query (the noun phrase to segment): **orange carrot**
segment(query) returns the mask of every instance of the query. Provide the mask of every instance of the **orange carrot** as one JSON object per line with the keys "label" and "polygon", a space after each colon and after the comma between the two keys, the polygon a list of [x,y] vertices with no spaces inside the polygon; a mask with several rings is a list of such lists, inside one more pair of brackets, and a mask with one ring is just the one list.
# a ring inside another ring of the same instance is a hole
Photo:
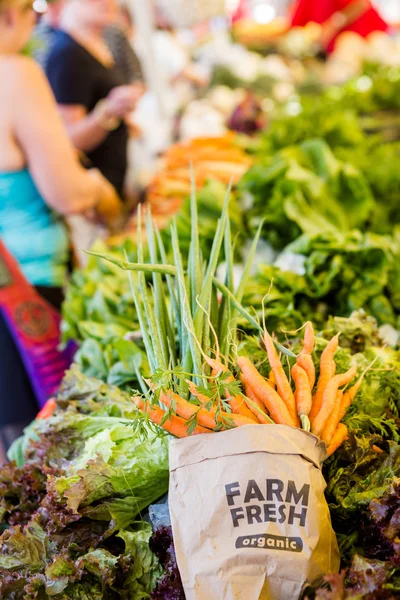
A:
{"label": "orange carrot", "polygon": [[[226,388],[225,391],[225,395],[226,399],[230,406],[234,414],[241,414],[249,418],[253,418],[253,414],[248,408],[243,399],[240,395],[236,396],[231,396]],[[215,377],[221,372],[228,373],[229,369],[219,360],[206,357],[206,361],[212,368],[212,376]],[[228,377],[224,380],[228,383],[232,383],[235,379],[232,373],[229,373]]]}
{"label": "orange carrot", "polygon": [[[253,414],[248,408],[243,397],[240,395],[234,396],[227,396],[226,399],[231,408],[233,413],[245,416],[250,419],[254,420]],[[199,393],[197,388],[195,384],[190,380],[186,380],[186,381],[193,396],[200,400],[201,404],[208,404],[213,399],[203,394]]]}
{"label": "orange carrot", "polygon": [[189,389],[193,396],[197,398],[203,405],[205,405],[209,404],[212,400],[213,399],[208,396],[200,393],[197,388],[194,382],[193,382],[189,380],[185,380],[188,385]]}
{"label": "orange carrot", "polygon": [[273,371],[272,368],[269,374],[268,382],[274,390],[275,388],[276,390],[276,379]]}
{"label": "orange carrot", "polygon": [[[188,437],[188,423],[183,419],[174,415],[170,415],[168,419],[161,425],[161,424],[165,418],[166,412],[160,408],[156,407],[156,408],[149,406],[149,403],[145,404],[141,397],[133,398],[135,404],[143,413],[148,415],[151,421],[158,425],[173,435],[179,438],[183,438]],[[192,435],[207,433],[213,433],[213,431],[200,426],[196,426],[192,433]]]}
{"label": "orange carrot", "polygon": [[41,420],[41,419],[45,420],[51,417],[53,414],[57,406],[55,398],[49,398],[43,407],[39,412],[36,417],[37,420]]}
{"label": "orange carrot", "polygon": [[365,373],[363,373],[354,385],[345,392],[342,399],[340,411],[339,416],[339,422],[343,419],[347,412],[348,408],[349,408],[361,386]]}
{"label": "orange carrot", "polygon": [[340,387],[348,384],[353,379],[356,374],[356,367],[353,366],[345,373],[334,376],[328,383],[324,392],[320,410],[312,423],[312,432],[319,437],[321,435],[334,408],[337,392]]}
{"label": "orange carrot", "polygon": [[243,379],[252,389],[255,394],[264,404],[275,423],[295,426],[295,423],[290,414],[285,404],[277,392],[268,384],[248,358],[244,357],[239,357],[237,363],[242,372]]}
{"label": "orange carrot", "polygon": [[295,426],[299,424],[296,408],[295,398],[288,379],[281,363],[279,356],[272,339],[268,332],[266,330],[264,336],[264,342],[266,347],[270,365],[276,380],[277,390],[281,398],[284,402],[289,412],[291,418]]}
{"label": "orange carrot", "polygon": [[304,338],[304,345],[301,354],[306,354],[311,355],[314,349],[315,337],[313,326],[311,322],[310,321],[306,323]]}
{"label": "orange carrot", "polygon": [[311,393],[313,389],[315,384],[315,368],[313,360],[311,354],[300,354],[297,358],[296,362],[301,368],[305,370],[308,378],[311,391]]}
{"label": "orange carrot", "polygon": [[295,397],[298,417],[299,416],[304,429],[310,429],[310,424],[308,419],[308,415],[311,409],[312,401],[312,395],[309,380],[305,370],[296,363],[292,368],[292,376],[296,386]]}
{"label": "orange carrot", "polygon": [[325,442],[328,448],[340,421],[340,415],[341,405],[343,397],[343,390],[338,390],[335,401],[335,405],[322,433],[322,438]]}
{"label": "orange carrot", "polygon": [[382,454],[384,451],[376,445],[372,445],[372,449],[378,454]]}
{"label": "orange carrot", "polygon": [[243,375],[241,375],[241,379],[245,390],[245,393],[250,402],[246,402],[247,405],[250,411],[253,413],[260,423],[265,424],[271,424],[271,421],[265,411],[265,407],[262,401],[257,397],[252,388],[249,384],[244,381]]}
{"label": "orange carrot", "polygon": [[347,426],[340,422],[327,451],[328,453],[328,457],[332,455],[342,444],[346,440],[348,436],[348,430]]}
{"label": "orange carrot", "polygon": [[336,370],[336,364],[334,360],[334,355],[338,347],[339,339],[339,333],[331,339],[322,353],[320,363],[320,374],[315,395],[314,395],[312,407],[309,417],[312,424],[314,419],[320,410],[326,386],[335,374]]}
{"label": "orange carrot", "polygon": [[245,416],[248,418],[254,419],[254,416],[252,412],[248,407],[243,397],[239,395],[235,396],[231,396],[227,394],[226,399],[230,406],[234,414]]}
{"label": "orange carrot", "polygon": [[[221,372],[228,372],[229,370],[227,366],[225,365],[217,358],[214,359],[205,355],[204,356],[204,357],[208,365],[211,367],[212,371],[212,376],[215,377]],[[229,383],[230,378],[229,376],[228,381]],[[233,380],[233,376],[232,374],[232,378]]]}
{"label": "orange carrot", "polygon": [[214,408],[209,411],[203,408],[191,404],[177,394],[171,392],[165,393],[161,392],[160,399],[163,404],[170,409],[175,402],[175,410],[177,414],[185,419],[190,419],[195,416],[199,424],[210,429],[215,429],[217,428],[226,421],[230,421],[234,427],[250,424],[256,424],[256,421],[252,417],[251,419],[241,415],[219,411],[217,415],[217,409]]}
{"label": "orange carrot", "polygon": [[314,347],[315,339],[314,331],[312,323],[309,321],[306,325],[304,337],[304,345],[302,350],[297,358],[297,363],[300,367],[306,371],[310,385],[311,393],[313,389],[315,384],[315,368],[313,360],[311,355],[313,351]]}

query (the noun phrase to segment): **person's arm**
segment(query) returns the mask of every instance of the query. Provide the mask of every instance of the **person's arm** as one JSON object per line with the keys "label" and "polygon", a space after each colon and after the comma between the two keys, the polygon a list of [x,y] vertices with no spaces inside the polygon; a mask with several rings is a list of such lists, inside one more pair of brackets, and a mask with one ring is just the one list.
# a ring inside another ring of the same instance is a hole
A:
{"label": "person's arm", "polygon": [[106,138],[109,134],[110,130],[103,126],[96,110],[88,114],[86,108],[81,105],[59,105],[59,111],[67,129],[70,138],[75,148],[84,152],[90,152],[99,146]]}
{"label": "person's arm", "polygon": [[332,14],[330,18],[322,24],[322,34],[321,39],[322,45],[327,46],[332,40],[336,36],[343,30],[351,25],[365,14],[365,12],[371,8],[371,4],[370,0],[351,0],[348,4],[339,10]]}
{"label": "person's arm", "polygon": [[138,100],[142,94],[142,90],[136,85],[115,87],[110,93],[107,98],[99,102],[92,112],[88,113],[83,105],[69,105],[59,104],[59,110],[67,129],[70,137],[75,147],[84,152],[89,152],[98,147],[107,136],[109,132],[119,126],[121,119],[130,114],[134,109]]}
{"label": "person's arm", "polygon": [[55,101],[42,70],[32,60],[20,57],[15,60],[15,67],[12,72],[12,80],[7,83],[13,87],[13,128],[19,144],[25,154],[27,165],[40,192],[48,205],[63,214],[80,213],[92,208],[101,200],[104,194],[109,197],[112,204],[112,186],[98,174],[94,176],[86,171],[79,163],[76,153],[69,139],[57,109]]}

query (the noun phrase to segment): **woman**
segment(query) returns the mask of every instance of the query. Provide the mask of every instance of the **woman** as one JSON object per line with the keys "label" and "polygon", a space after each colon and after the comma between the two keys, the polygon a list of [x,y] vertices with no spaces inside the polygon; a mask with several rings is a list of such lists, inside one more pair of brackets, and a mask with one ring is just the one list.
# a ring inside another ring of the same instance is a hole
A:
{"label": "woman", "polygon": [[116,66],[112,55],[104,39],[104,29],[116,21],[118,6],[116,0],[67,0],[61,19],[61,30],[55,33],[53,46],[47,61],[46,72],[56,97],[60,111],[75,147],[87,154],[91,164],[99,169],[122,196],[127,165],[128,128],[125,120],[135,107],[141,93],[140,88],[130,85],[124,85],[123,75]]}
{"label": "woman", "polygon": [[[143,82],[143,75],[140,63],[129,41],[130,31],[125,31],[127,8],[121,6],[118,22],[104,30],[104,38],[112,53],[115,61],[122,74],[124,79],[124,83],[129,84],[136,82]],[[48,5],[46,11],[42,16],[34,31],[34,39],[35,43],[32,49],[32,53],[35,59],[42,67],[45,71],[47,63],[47,60],[52,48],[54,40],[53,39],[59,27],[62,13],[66,0],[55,0]]]}
{"label": "woman", "polygon": [[[67,232],[60,215],[97,212],[109,222],[119,216],[120,202],[112,186],[96,171],[89,172],[81,167],[58,112],[51,90],[42,71],[33,60],[18,55],[29,39],[35,22],[32,0],[0,0],[0,79],[8,84],[2,86],[0,97],[0,237],[19,264],[28,281],[39,288],[42,295],[57,307],[61,301],[61,288],[65,283],[69,258],[69,245]],[[1,353],[0,376],[0,430],[9,427],[11,437],[19,432],[22,426],[33,418],[37,409],[35,400],[19,356],[0,311],[0,343]]]}
{"label": "woman", "polygon": [[303,26],[310,22],[315,22],[322,25],[321,45],[329,51],[333,50],[336,38],[341,33],[345,31],[351,31],[358,34],[363,37],[367,37],[370,32],[377,31],[388,31],[388,24],[382,19],[377,11],[372,5],[370,0],[298,0],[295,4],[294,11],[292,17],[292,26]]}

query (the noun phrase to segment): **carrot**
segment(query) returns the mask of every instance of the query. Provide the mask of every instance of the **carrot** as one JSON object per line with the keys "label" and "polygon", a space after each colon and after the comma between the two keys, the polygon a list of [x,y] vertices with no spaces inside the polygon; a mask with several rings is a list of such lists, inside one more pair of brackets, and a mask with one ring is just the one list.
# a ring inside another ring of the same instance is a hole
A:
{"label": "carrot", "polygon": [[225,421],[231,421],[234,427],[250,424],[256,424],[256,421],[252,417],[251,419],[241,415],[219,411],[217,415],[217,409],[212,409],[209,411],[203,408],[191,404],[177,394],[170,392],[166,394],[161,391],[160,398],[161,402],[168,408],[171,408],[174,401],[176,413],[185,419],[192,419],[195,415],[199,424],[210,429],[216,429]]}
{"label": "carrot", "polygon": [[241,375],[241,379],[245,390],[245,393],[250,402],[246,402],[249,409],[256,417],[260,423],[265,424],[271,424],[271,420],[265,412],[265,407],[262,401],[258,399],[252,388],[249,384],[244,381],[243,375]]}
{"label": "carrot", "polygon": [[37,420],[43,419],[44,420],[50,418],[53,414],[57,406],[55,398],[50,398],[45,404],[36,417]]}
{"label": "carrot", "polygon": [[294,425],[298,425],[298,420],[294,395],[287,377],[272,339],[268,332],[266,330],[264,336],[264,342],[266,347],[270,365],[276,380],[277,390],[281,398],[284,402],[287,408]]}
{"label": "carrot", "polygon": [[334,355],[338,347],[339,339],[339,333],[331,339],[322,353],[320,363],[320,376],[318,381],[316,393],[313,398],[312,408],[309,416],[311,424],[320,410],[326,386],[335,374],[336,370],[336,364],[334,360]]}
{"label": "carrot", "polygon": [[328,453],[328,457],[332,455],[342,444],[346,440],[348,436],[348,430],[347,426],[342,423],[340,423],[337,428],[330,445],[329,446],[327,451]]}
{"label": "carrot", "polygon": [[[208,364],[212,369],[212,376],[215,377],[221,372],[227,373],[229,369],[222,362],[217,359],[213,359],[207,356],[206,355],[206,360]],[[228,382],[230,378],[228,376]],[[232,377],[233,379],[233,374]]]}
{"label": "carrot", "polygon": [[297,413],[300,418],[303,429],[310,430],[310,423],[308,417],[312,404],[312,395],[309,380],[305,370],[296,363],[292,368],[292,376],[296,386],[295,395],[296,406],[297,408]]}
{"label": "carrot", "polygon": [[276,379],[273,371],[272,368],[269,374],[268,382],[274,390],[275,388],[276,390]]}
{"label": "carrot", "polygon": [[335,404],[335,408],[329,418],[321,438],[329,445],[335,430],[346,414],[360,387],[364,377],[365,373],[363,373],[354,385],[350,389],[345,392],[341,392],[339,400],[340,400],[339,405]]}
{"label": "carrot", "polygon": [[382,454],[384,451],[376,445],[372,445],[372,449],[378,454]]}
{"label": "carrot", "polygon": [[311,321],[308,321],[306,324],[304,338],[304,345],[301,354],[305,354],[310,355],[312,354],[314,348],[315,338],[314,330]]}
{"label": "carrot", "polygon": [[[174,415],[170,415],[168,419],[164,422],[166,411],[165,411],[158,407],[155,408],[145,404],[141,397],[138,397],[133,399],[137,407],[144,413],[148,415],[151,421],[158,425],[171,434],[179,438],[184,438],[189,436],[188,429],[188,423],[183,419]],[[213,433],[213,431],[200,426],[196,426],[192,433],[192,435],[207,433]]]}
{"label": "carrot", "polygon": [[235,396],[226,395],[226,399],[229,404],[231,408],[233,413],[244,416],[248,418],[254,419],[253,413],[248,407],[243,397],[239,395]]}
{"label": "carrot", "polygon": [[365,373],[363,373],[354,385],[345,392],[342,399],[339,416],[339,422],[343,419],[347,412],[347,411],[354,399],[361,386]]}
{"label": "carrot", "polygon": [[332,440],[335,432],[341,419],[340,420],[340,415],[341,405],[343,397],[343,390],[338,390],[335,401],[335,405],[333,410],[328,420],[322,433],[322,438],[325,442],[328,448]]}
{"label": "carrot", "polygon": [[310,354],[300,354],[297,358],[296,362],[301,368],[305,370],[308,378],[311,391],[313,390],[315,383],[315,368],[313,360]]}
{"label": "carrot", "polygon": [[277,392],[268,384],[248,358],[244,357],[239,357],[237,363],[242,372],[243,377],[242,381],[249,385],[258,399],[262,401],[275,423],[295,426],[295,423],[290,414],[285,404]]}
{"label": "carrot", "polygon": [[206,405],[212,401],[212,398],[204,394],[201,394],[198,390],[196,386],[192,381],[188,380],[185,381],[188,385],[189,389],[193,396],[197,398],[202,404]]}
{"label": "carrot", "polygon": [[356,367],[354,366],[345,373],[334,376],[328,383],[324,392],[320,410],[312,423],[312,432],[319,437],[321,435],[334,408],[336,397],[339,387],[346,385],[351,381],[356,374]]}
{"label": "carrot", "polygon": [[[253,418],[253,414],[248,408],[241,396],[234,396],[230,395],[227,389],[225,389],[225,396],[234,414],[241,414],[249,418]],[[228,374],[229,370],[221,361],[205,356],[206,360],[208,364],[212,367],[212,376],[215,377],[221,372]],[[229,373],[228,377],[224,380],[228,383],[235,381],[235,379],[232,373]]]}
{"label": "carrot", "polygon": [[[248,408],[245,403],[245,399],[240,395],[234,396],[227,396],[226,400],[231,407],[234,414],[240,414],[254,420],[253,413]],[[204,394],[200,394],[195,384],[191,380],[186,380],[186,381],[193,396],[197,398],[203,404],[208,404],[212,399]]]}
{"label": "carrot", "polygon": [[311,355],[314,348],[315,338],[313,326],[309,320],[306,325],[304,337],[304,345],[302,350],[297,358],[296,362],[300,367],[306,371],[310,385],[311,393],[313,389],[315,384],[315,368],[313,360]]}

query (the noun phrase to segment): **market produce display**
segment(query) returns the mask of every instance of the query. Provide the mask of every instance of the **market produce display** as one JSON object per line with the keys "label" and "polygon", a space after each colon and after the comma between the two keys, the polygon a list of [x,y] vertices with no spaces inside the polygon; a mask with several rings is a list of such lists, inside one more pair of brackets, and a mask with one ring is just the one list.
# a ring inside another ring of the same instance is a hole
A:
{"label": "market produce display", "polygon": [[[331,512],[336,530],[339,534],[343,558],[353,556],[355,550],[364,544],[367,549],[359,523],[368,517],[369,503],[371,499],[383,497],[393,483],[393,478],[398,472],[399,464],[396,452],[398,436],[396,420],[399,414],[398,353],[388,348],[384,349],[376,324],[372,319],[361,316],[348,319],[336,319],[323,333],[323,337],[316,336],[312,353],[313,363],[316,367],[316,381],[322,380],[319,365],[324,363],[322,353],[329,344],[328,340],[337,339],[338,331],[342,333],[334,361],[338,366],[338,372],[344,373],[355,364],[359,375],[365,372],[365,379],[345,419],[345,423],[349,430],[349,438],[337,452],[331,462],[327,463],[326,470],[328,485],[328,499],[331,503]],[[32,441],[34,452],[30,449],[30,444],[25,440],[23,447],[16,447],[13,454],[18,460],[19,465],[12,476],[6,474],[7,491],[10,479],[16,478],[15,493],[21,496],[21,506],[14,500],[10,502],[6,492],[5,525],[17,527],[32,519],[37,519],[50,501],[48,488],[41,469],[40,476],[36,461],[40,459],[40,464],[48,464],[49,469],[62,469],[61,473],[55,474],[49,471],[54,479],[50,478],[50,482],[64,481],[71,478],[71,487],[78,486],[86,463],[87,473],[97,477],[97,461],[101,458],[111,469],[115,469],[116,451],[115,447],[124,444],[125,453],[128,445],[132,445],[133,456],[137,454],[133,434],[138,421],[151,432],[148,424],[148,416],[141,418],[129,396],[119,392],[117,397],[114,401],[109,389],[98,382],[89,384],[89,393],[87,393],[87,380],[78,375],[76,370],[72,381],[67,379],[57,402],[59,408],[49,420],[39,420],[32,425],[32,431],[27,433],[29,437],[40,437]],[[153,337],[145,343],[149,364],[153,366],[149,372],[155,374],[154,383],[159,389],[167,385],[186,386],[187,374],[193,372],[199,374],[208,367],[200,349],[204,352],[205,340],[209,340],[207,347],[216,349],[213,328],[224,331],[230,330],[233,319],[244,318],[260,331],[260,325],[240,303],[242,299],[240,293],[231,291],[232,280],[228,270],[226,285],[215,279],[214,270],[208,270],[208,280],[199,280],[200,290],[204,290],[205,301],[200,300],[200,296],[196,299],[195,291],[185,290],[176,278],[176,268],[180,269],[178,260],[177,265],[165,262],[154,274],[154,265],[147,262],[146,271],[153,279],[154,292],[149,289],[144,298],[156,293],[158,279],[162,276],[168,278],[167,289],[178,292],[183,295],[184,302],[178,305],[185,308],[184,316],[178,318],[178,306],[169,305],[168,294],[165,294],[164,302],[154,303],[154,307],[167,312],[162,321],[165,327],[161,331],[168,332],[168,318],[184,327],[192,322],[195,327],[196,305],[199,309],[197,318],[200,323],[198,331],[203,333],[196,336],[202,346],[197,345],[192,334],[181,329],[177,351],[181,353],[186,339],[187,365],[191,364],[186,372],[179,368],[179,363],[183,361],[183,356],[178,354],[175,361],[162,370],[158,365],[162,365],[162,345],[160,354],[157,339],[164,342],[152,329]],[[209,374],[209,381],[214,382],[222,406],[217,417],[217,408],[212,416],[222,419],[227,414],[225,426],[230,427],[232,418],[235,414],[242,418],[241,414],[233,412],[230,397],[242,390],[240,384],[230,381],[225,371],[220,367],[221,372],[214,375]],[[270,369],[265,348],[253,337],[246,337],[241,340],[239,354],[250,356],[260,375],[270,379]],[[143,332],[149,331],[149,327],[154,327],[153,317],[160,324],[160,316],[147,310],[154,302],[149,302],[144,306],[142,296],[138,297],[138,285],[145,286],[145,277],[132,270],[134,294],[133,298],[136,303],[137,316],[142,319]],[[229,240],[227,207],[225,207],[222,221],[215,236],[214,246],[208,264],[215,265],[219,262],[221,245],[230,256],[231,244],[223,244],[224,235]],[[284,351],[293,364],[295,356],[309,370],[310,360],[304,358],[303,334],[299,332],[293,335],[293,341],[287,346],[278,346],[279,351]],[[226,294],[225,310],[215,303],[209,319],[202,308],[208,308],[207,298],[210,293],[216,294],[216,285]],[[113,268],[128,280],[127,273],[119,267],[138,269],[133,264],[111,255],[104,263],[104,269]],[[215,390],[195,380],[193,390],[206,396],[207,403],[212,403]],[[169,424],[179,426],[179,432],[188,431],[184,419],[175,414],[170,416],[177,421]],[[191,257],[185,256],[192,279],[194,273],[202,273],[196,269],[192,250]],[[348,487],[356,478],[359,491],[355,491],[354,501],[349,501]],[[223,347],[221,356],[230,356],[238,340],[232,340],[227,347]],[[380,572],[391,573],[386,555],[378,553],[377,559],[386,561]],[[179,259],[179,237],[176,231],[172,233],[176,258]],[[67,486],[67,497],[63,499],[57,495],[57,506],[61,503],[60,510],[65,510],[64,503],[68,509],[69,495]],[[241,292],[248,286],[250,260],[240,287]],[[48,583],[46,573],[37,577],[41,586],[52,584],[51,575]],[[263,408],[256,410],[255,403],[249,404],[257,414],[251,411],[251,420],[264,412],[268,416]],[[23,590],[30,581],[28,573],[16,586]],[[73,505],[79,514],[69,513],[69,518],[80,520],[81,505]],[[311,350],[310,340],[312,336],[311,326],[307,326],[306,347]],[[196,240],[197,221],[195,217],[192,221],[192,239]],[[154,492],[154,499],[163,493],[167,488],[167,483]],[[111,442],[112,454],[106,457],[101,453],[109,451],[110,447],[105,442],[105,435]],[[153,250],[162,248],[162,239],[157,235],[157,244],[149,254],[150,258]],[[93,582],[85,566],[80,577],[85,581],[87,576]],[[6,543],[13,530],[3,534],[1,544]],[[226,310],[230,316],[219,323],[215,316],[223,316]],[[12,581],[21,577],[12,565]],[[28,476],[30,482],[29,487],[17,482]],[[110,499],[107,495],[107,499],[95,498],[101,502],[110,510],[108,503]],[[198,400],[188,403],[197,412],[199,408]],[[63,430],[73,437],[65,437],[60,444],[60,434]],[[200,369],[194,372],[193,358],[199,361]],[[119,561],[124,549],[110,551],[113,557],[118,552]],[[79,558],[75,555],[67,560],[73,560],[76,569]],[[84,502],[84,507],[90,516],[92,508]],[[137,259],[141,263],[141,247],[139,243]],[[140,380],[140,366],[136,365],[136,376]],[[239,411],[244,405],[242,395],[239,400]],[[192,420],[191,427],[204,427]],[[63,580],[64,584],[76,580],[72,574],[71,579]],[[6,570],[8,578],[11,564],[7,562]],[[167,475],[166,463],[160,465]],[[110,527],[110,521],[105,520],[107,531]],[[366,555],[368,559],[375,560],[367,551]],[[209,419],[210,410],[203,409]],[[151,235],[151,226],[148,220],[147,227]],[[128,527],[132,525],[123,523],[120,528]],[[135,493],[135,485],[133,481],[130,485]],[[168,415],[164,412],[159,423]],[[256,238],[251,255],[255,253]],[[89,539],[87,550],[93,546]],[[221,335],[219,340],[225,340],[227,336]],[[263,379],[263,387],[270,385]],[[68,439],[74,439],[74,444],[68,443]],[[146,382],[140,381],[147,391]],[[21,465],[24,460],[28,461],[26,466]],[[271,386],[267,394],[274,392]],[[228,259],[232,268],[233,264],[232,259]],[[211,354],[210,358],[215,360],[215,355]],[[46,565],[39,568],[46,571]],[[151,503],[150,497],[144,502]],[[227,399],[226,391],[231,392]],[[30,530],[25,528],[24,535]],[[278,365],[278,374],[282,374]],[[25,496],[29,489],[29,498]],[[100,548],[104,547],[104,543],[100,543]],[[165,405],[160,410],[167,410]],[[162,572],[156,570],[157,576]],[[286,366],[285,360],[280,363]],[[147,313],[143,313],[146,305]],[[377,356],[377,361],[371,366]],[[354,462],[354,456],[359,457]],[[106,494],[111,494],[108,488]],[[61,553],[66,549],[61,547]],[[148,235],[149,241],[153,237]],[[116,433],[111,435],[110,430]],[[375,473],[377,478],[371,476]],[[145,541],[148,549],[146,536]]]}
{"label": "market produce display", "polygon": [[[335,406],[327,432],[320,431],[322,425],[316,421],[315,430],[329,439],[333,425],[353,394],[359,390],[338,433],[341,441],[349,435],[332,462],[327,463],[328,498],[335,528],[339,535],[343,559],[353,556],[358,547],[357,540],[361,536],[358,519],[363,519],[370,500],[384,494],[398,472],[398,457],[390,453],[397,448],[399,404],[398,381],[398,352],[385,347],[375,320],[359,312],[348,319],[336,318],[327,325],[321,336],[316,336],[311,359],[305,357],[304,348],[311,349],[312,330],[308,324],[305,345],[301,340],[301,333],[294,334],[292,343],[288,347],[278,346],[289,362],[294,380],[312,387],[298,366],[303,365],[313,380],[311,364],[315,366],[317,386],[314,400],[322,397],[318,390],[326,384],[326,371],[333,378],[325,398],[327,408],[321,416]],[[145,422],[149,418],[179,437],[229,428],[255,418],[268,423],[270,418],[262,399],[281,398],[271,385],[271,370],[266,350],[255,337],[241,338],[239,354],[244,355],[235,362],[248,366],[260,384],[261,401],[249,386],[245,398],[240,384],[227,369],[222,356],[231,356],[237,342],[229,342],[220,355],[221,362],[216,364],[217,338],[213,331],[224,325],[224,308],[214,303],[209,319],[205,313],[208,302],[193,303],[191,276],[199,271],[189,262],[188,291],[176,280],[179,264],[165,262],[157,267],[149,263],[141,266],[107,257],[127,270],[131,269],[136,279],[136,302],[140,301],[139,293],[143,293],[143,275],[135,275],[142,269],[156,277],[169,277],[167,297],[173,291],[176,297],[182,296],[185,312],[180,317],[171,307],[167,313],[172,321],[163,320],[166,333],[173,324],[180,324],[181,335],[187,325],[189,329],[186,338],[186,364],[192,366],[181,369],[185,358],[182,354],[184,337],[178,337],[177,355],[173,359],[169,354],[168,334],[155,342],[154,320],[160,322],[156,315],[139,307],[144,330],[149,332],[145,346],[154,377],[142,382],[145,399],[136,398],[136,403],[145,415]],[[212,277],[212,283],[218,287],[232,303],[230,321],[239,317],[260,332],[264,330],[239,302],[240,297]],[[336,362],[339,373],[354,376],[356,370],[359,378],[343,399],[332,392],[340,382],[332,373]],[[354,506],[349,510],[349,493],[359,468],[359,491],[355,491]],[[224,223],[220,223],[212,257],[222,245]],[[309,392],[300,399],[300,405],[311,412]],[[287,388],[288,370],[282,380],[288,394],[296,394],[296,386]],[[372,475],[381,462],[383,471],[377,475],[379,490]],[[174,237],[175,258],[179,260],[179,239]],[[200,323],[198,331],[205,334],[194,334],[196,309]],[[360,467],[354,460],[354,448],[360,448]],[[240,288],[247,288],[248,267]],[[200,290],[211,291],[200,278]],[[285,412],[283,402],[272,408]],[[340,338],[334,361],[331,353]],[[279,378],[282,374],[279,363],[275,363]],[[202,376],[187,383],[192,374]],[[280,412],[274,414],[277,421],[282,423]],[[197,225],[195,217],[191,222],[195,233]],[[267,296],[265,303],[267,314],[269,301]],[[362,461],[369,454],[370,462]],[[272,364],[277,357],[271,353]],[[236,365],[233,372],[241,374]],[[167,358],[163,358],[162,345]],[[213,349],[209,355],[203,351]],[[192,399],[188,403],[187,392]],[[195,360],[199,366],[194,370]]]}
{"label": "market produce display", "polygon": [[[400,76],[397,67],[374,66],[340,88],[328,89],[317,96],[295,96],[277,106],[267,130],[252,138],[230,135],[174,145],[165,157],[165,167],[149,188],[147,204],[131,222],[131,231],[110,245],[96,242],[86,268],[74,272],[63,309],[63,341],[76,340],[80,349],[56,399],[49,403],[10,451],[11,463],[0,470],[0,597],[14,599],[124,598],[184,600],[170,521],[157,522],[147,517],[147,508],[168,493],[168,448],[177,443],[223,438],[254,427],[259,431],[278,428],[315,440],[323,453],[322,471],[327,484],[325,495],[341,555],[342,574],[328,574],[321,588],[305,590],[305,599],[396,598],[400,596],[399,543],[400,436],[399,269],[400,177],[396,117]],[[275,262],[266,265],[266,249]]]}

